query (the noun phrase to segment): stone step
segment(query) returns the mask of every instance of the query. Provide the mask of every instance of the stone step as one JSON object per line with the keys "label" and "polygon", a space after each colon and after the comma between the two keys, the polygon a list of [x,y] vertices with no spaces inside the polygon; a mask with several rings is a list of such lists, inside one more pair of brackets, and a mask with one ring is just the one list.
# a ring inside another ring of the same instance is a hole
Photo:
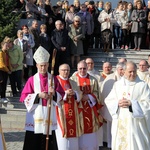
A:
{"label": "stone step", "polygon": [[25,122],[26,113],[26,109],[15,108],[11,108],[8,107],[4,108],[0,108],[1,118],[2,122],[2,126],[6,128],[13,129],[19,129],[24,128]]}
{"label": "stone step", "polygon": [[[141,49],[141,51],[136,51],[132,49],[128,50],[114,49],[110,49],[109,52],[112,52],[116,54],[130,53],[138,53],[136,54],[141,53],[146,53],[144,54],[149,53],[149,49]],[[102,49],[97,48],[93,49],[91,47],[88,51],[88,53],[93,52],[97,52],[104,53]]]}
{"label": "stone step", "polygon": [[13,129],[23,129],[25,125],[25,120],[26,116],[25,112],[20,111],[16,110],[16,115],[9,113],[11,114],[1,114],[1,116],[2,126],[6,128]]}
{"label": "stone step", "polygon": [[1,102],[0,105],[0,111],[2,123],[2,126],[6,128],[13,129],[23,129],[25,124],[26,110],[25,105],[23,103],[19,102],[19,98],[9,97],[7,98],[9,98],[9,102],[6,104],[5,104]]}

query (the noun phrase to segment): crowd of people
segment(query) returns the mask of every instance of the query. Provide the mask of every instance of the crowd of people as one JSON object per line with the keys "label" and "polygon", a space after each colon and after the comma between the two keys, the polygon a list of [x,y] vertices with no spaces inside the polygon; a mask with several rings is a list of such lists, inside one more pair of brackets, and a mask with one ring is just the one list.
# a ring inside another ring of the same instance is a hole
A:
{"label": "crowd of people", "polygon": [[[70,4],[69,1],[58,1],[56,5],[52,6],[49,0],[30,0],[26,1],[22,0],[18,0],[18,5],[16,6],[16,10],[24,9],[26,11],[26,15],[22,17],[29,19],[35,19],[43,21],[47,27],[47,33],[50,38],[52,36],[52,32],[55,28],[55,24],[56,20],[61,20],[63,24],[63,28],[67,29],[68,33],[74,34],[70,28],[74,27],[69,25],[73,24],[75,29],[81,28],[79,33],[75,32],[79,34],[83,37],[76,40],[69,34],[70,40],[73,41],[75,46],[79,46],[77,41],[80,41],[80,50],[82,42],[82,54],[87,55],[88,48],[102,48],[104,52],[109,52],[109,48],[118,49],[118,48],[126,50],[132,49],[140,51],[142,47],[143,48],[149,48],[149,32],[150,28],[149,21],[150,21],[149,17],[150,1],[146,4],[141,0],[136,0],[132,3],[130,2],[122,1],[118,2],[116,8],[112,8],[112,6],[109,1],[105,3],[102,1],[86,1],[81,5],[79,0],[74,0],[74,4]],[[74,24],[74,19],[75,15],[80,17],[79,22]],[[75,55],[71,50],[71,46],[70,46],[68,50],[69,55]]]}
{"label": "crowd of people", "polygon": [[[128,62],[125,58],[121,58],[116,65],[116,70],[112,72],[112,64],[109,62],[104,62],[102,68],[103,71],[100,73],[94,69],[94,62],[91,57],[81,60],[80,55],[88,55],[88,49],[94,47],[103,49],[104,52],[108,53],[110,48],[126,50],[133,47],[135,51],[140,51],[142,46],[142,42],[147,42],[147,34],[149,34],[148,24],[150,1],[148,1],[148,6],[144,8],[142,0],[135,0],[134,4],[120,1],[116,9],[112,9],[110,2],[103,3],[103,1],[97,2],[91,1],[80,4],[80,0],[75,0],[73,5],[69,5],[69,1],[58,1],[56,6],[51,6],[49,0],[40,0],[36,1],[32,0],[18,0],[17,10],[25,8],[26,12],[23,16],[29,19],[33,19],[32,24],[29,28],[25,23],[17,32],[15,41],[9,37],[5,37],[1,43],[0,60],[0,94],[2,102],[7,103],[6,92],[7,80],[9,76],[13,97],[20,96],[20,101],[24,103],[27,109],[25,128],[26,131],[23,150],[44,150],[47,143],[47,139],[46,135],[48,132],[49,138],[48,144],[50,149],[57,150],[100,150],[106,142],[108,148],[114,150],[146,150],[150,149],[150,89],[150,75],[149,71],[150,59],[148,55],[148,62],[145,60],[140,60],[138,70],[135,62]],[[50,68],[53,63],[53,49],[57,50],[55,61],[55,68]],[[70,74],[70,68],[78,69],[72,74]],[[47,114],[49,105],[50,100],[50,116]],[[40,26],[38,20],[43,22]],[[53,69],[53,74],[48,73]]]}

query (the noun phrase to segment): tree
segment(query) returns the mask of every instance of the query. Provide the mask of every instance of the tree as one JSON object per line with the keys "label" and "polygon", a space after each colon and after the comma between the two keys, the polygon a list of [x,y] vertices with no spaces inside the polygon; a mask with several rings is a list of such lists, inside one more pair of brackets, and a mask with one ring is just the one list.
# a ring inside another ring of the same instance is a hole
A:
{"label": "tree", "polygon": [[13,12],[16,5],[16,1],[14,0],[0,0],[0,43],[4,38],[5,36],[14,37],[16,35],[17,25],[17,24],[19,20],[21,15]]}

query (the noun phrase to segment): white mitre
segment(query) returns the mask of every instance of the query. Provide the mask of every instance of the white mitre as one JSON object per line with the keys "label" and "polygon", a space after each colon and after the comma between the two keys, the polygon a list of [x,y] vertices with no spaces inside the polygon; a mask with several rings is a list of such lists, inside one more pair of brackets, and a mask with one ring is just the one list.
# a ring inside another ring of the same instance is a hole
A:
{"label": "white mitre", "polygon": [[46,62],[49,62],[49,59],[50,55],[47,50],[42,47],[43,46],[39,46],[39,47],[35,52],[33,57],[36,63],[38,64]]}

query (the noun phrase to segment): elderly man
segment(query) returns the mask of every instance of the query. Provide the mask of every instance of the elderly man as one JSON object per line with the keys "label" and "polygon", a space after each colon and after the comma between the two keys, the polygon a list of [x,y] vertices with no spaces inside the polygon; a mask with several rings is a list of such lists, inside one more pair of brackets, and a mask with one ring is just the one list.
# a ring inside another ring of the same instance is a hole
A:
{"label": "elderly man", "polygon": [[100,79],[100,75],[99,72],[94,69],[94,62],[92,58],[86,58],[85,61],[87,65],[88,70],[87,71],[88,74],[95,77],[99,83]]}
{"label": "elderly man", "polygon": [[104,80],[109,74],[113,73],[112,70],[112,64],[109,62],[104,62],[102,68],[103,70],[100,75],[101,75],[100,82],[100,86],[102,84]]}
{"label": "elderly man", "polygon": [[32,23],[31,27],[29,29],[32,34],[34,38],[35,45],[33,49],[34,49],[35,52],[36,50],[39,46],[40,42],[39,44],[39,36],[38,25],[38,21],[37,20],[33,20]]}
{"label": "elderly man", "polygon": [[112,117],[112,127],[111,131],[112,135],[112,150],[138,150],[136,149],[142,150],[146,150],[150,149],[150,92],[149,88],[147,84],[138,78],[137,73],[137,68],[135,63],[131,62],[127,62],[125,67],[125,71],[124,75],[119,81],[115,82],[115,83],[109,95],[106,97],[105,102],[108,109]]}
{"label": "elderly man", "polygon": [[88,74],[87,71],[87,63],[86,65],[85,61],[80,61],[77,66],[77,68],[78,72],[71,77],[71,80],[75,81],[74,82],[74,87],[73,85],[74,90],[82,92],[81,105],[83,109],[82,108],[81,116],[82,116],[80,121],[83,132],[83,134],[80,138],[79,136],[79,149],[99,150],[98,149],[98,143],[99,145],[97,138],[97,132],[102,124],[103,119],[101,117],[98,113],[98,111],[101,106],[99,103],[99,92],[98,83],[96,79]]}
{"label": "elderly man", "polygon": [[150,76],[148,68],[148,62],[145,60],[141,60],[139,63],[139,69],[137,70],[137,74],[141,80],[145,81],[147,84],[148,82],[149,88],[150,86]]}
{"label": "elderly man", "polygon": [[56,61],[54,70],[54,74],[57,75],[59,74],[58,71],[60,65],[64,63],[68,63],[68,58],[67,58],[69,50],[68,52],[68,45],[69,41],[68,43],[69,38],[68,37],[68,33],[66,29],[62,29],[63,23],[62,25],[62,21],[58,20],[55,23],[55,27],[56,27],[53,31],[52,33],[51,40],[54,47],[55,48],[57,49]]}
{"label": "elderly man", "polygon": [[78,140],[79,142],[79,137],[81,134],[81,130],[79,116],[79,112],[78,107],[80,99],[80,98],[77,92],[73,90],[73,86],[71,80],[69,80],[69,78],[70,68],[68,64],[63,64],[59,66],[59,74],[57,77],[61,85],[65,92],[65,95],[59,106],[57,108],[57,112],[58,128],[56,131],[56,135],[58,143],[58,149],[61,150],[79,150],[79,145]]}
{"label": "elderly man", "polygon": [[[38,72],[33,76],[29,78],[22,92],[20,100],[22,102],[24,102],[27,109],[26,119],[26,123],[25,126],[26,132],[23,150],[44,150],[45,148],[47,129],[47,125],[48,119],[50,119],[50,123],[49,140],[49,150],[52,149],[57,150],[57,146],[55,137],[55,133],[54,131],[57,127],[57,122],[55,108],[56,102],[59,102],[62,98],[64,96],[64,92],[61,86],[56,77],[55,76],[52,82],[53,82],[53,88],[50,84],[51,76],[52,75],[48,73],[48,69],[49,63],[48,65],[50,55],[49,54],[44,48],[40,46],[34,54],[34,58],[37,64],[36,67],[37,65]],[[52,97],[53,99],[51,102],[51,107],[50,118],[48,118],[48,112],[47,114],[48,108],[48,102]]]}
{"label": "elderly man", "polygon": [[127,61],[127,59],[122,57],[123,58],[121,58],[117,61],[120,63],[126,63]]}
{"label": "elderly man", "polygon": [[[120,80],[120,78],[124,75],[124,71],[125,65],[124,63],[118,63],[116,66],[116,71],[113,73],[107,76],[107,77],[103,82],[103,83],[101,87],[101,92],[102,100],[104,103],[104,99],[107,97],[111,90],[113,86],[116,81]],[[104,132],[105,130],[104,135],[104,141],[108,142],[107,143],[107,147],[110,148],[111,148],[111,121],[108,121],[112,119],[111,118],[110,114],[109,113],[107,108],[105,104],[104,105],[102,109],[102,112],[103,116],[106,120],[107,122],[107,124],[104,123],[103,128]],[[108,117],[111,119],[108,120],[108,119],[105,118],[109,118]]]}
{"label": "elderly man", "polygon": [[[31,32],[34,38],[34,42],[35,44],[33,48],[32,47],[33,53],[34,55],[34,53],[40,45],[39,36],[38,25],[38,21],[37,20],[33,20],[32,23],[31,27],[29,27],[30,34]],[[33,59],[32,73],[33,76],[37,71],[36,64],[36,63]]]}

